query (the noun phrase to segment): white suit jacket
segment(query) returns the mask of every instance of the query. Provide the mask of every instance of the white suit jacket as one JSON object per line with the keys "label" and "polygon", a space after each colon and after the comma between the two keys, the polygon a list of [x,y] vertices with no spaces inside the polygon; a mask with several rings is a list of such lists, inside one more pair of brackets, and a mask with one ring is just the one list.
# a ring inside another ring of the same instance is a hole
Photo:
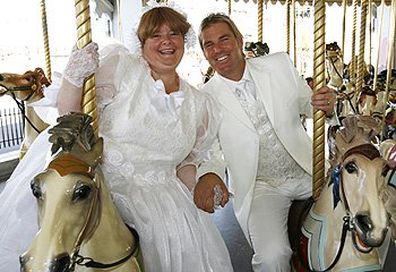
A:
{"label": "white suit jacket", "polygon": [[[247,66],[255,85],[258,98],[263,102],[270,121],[277,136],[290,154],[307,173],[311,174],[312,150],[312,142],[303,127],[300,120],[300,113],[312,116],[310,103],[311,91],[292,64],[287,54],[283,53],[278,53],[271,55],[247,60]],[[198,175],[213,171],[222,177],[224,172],[220,167],[218,161],[223,154],[228,168],[230,180],[230,190],[235,193],[234,206],[235,214],[245,235],[250,242],[247,224],[258,166],[259,136],[250,120],[237,99],[226,83],[216,73],[211,80],[202,87],[202,91],[206,92],[221,104],[222,120],[219,130],[218,137],[219,142],[215,144],[212,159],[199,167]]]}

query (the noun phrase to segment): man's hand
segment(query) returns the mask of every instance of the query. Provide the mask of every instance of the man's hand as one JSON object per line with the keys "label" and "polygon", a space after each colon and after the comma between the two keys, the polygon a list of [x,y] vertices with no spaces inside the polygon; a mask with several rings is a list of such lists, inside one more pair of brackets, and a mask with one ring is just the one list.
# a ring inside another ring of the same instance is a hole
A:
{"label": "man's hand", "polygon": [[197,207],[207,212],[212,213],[214,212],[214,186],[219,185],[223,193],[222,198],[220,205],[224,207],[229,200],[229,193],[227,188],[224,183],[216,174],[212,173],[208,173],[201,177],[196,185],[194,189],[194,201]]}
{"label": "man's hand", "polygon": [[315,110],[323,110],[326,114],[326,116],[330,116],[332,115],[334,111],[334,107],[336,100],[336,95],[335,90],[332,89],[326,86],[322,87],[317,91],[313,93],[311,97],[311,104]]}

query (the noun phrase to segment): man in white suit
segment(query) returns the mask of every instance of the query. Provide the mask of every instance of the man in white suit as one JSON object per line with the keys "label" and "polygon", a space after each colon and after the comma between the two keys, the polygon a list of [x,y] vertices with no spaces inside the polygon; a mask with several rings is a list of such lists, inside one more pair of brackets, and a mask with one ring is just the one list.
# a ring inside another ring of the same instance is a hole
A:
{"label": "man in white suit", "polygon": [[[311,194],[311,174],[312,142],[300,122],[300,114],[312,115],[312,107],[325,111],[328,115],[332,114],[335,100],[335,93],[325,86],[313,95],[310,89],[299,75],[286,54],[281,53],[245,60],[242,35],[229,17],[223,14],[211,14],[203,20],[200,27],[199,40],[205,56],[216,72],[212,79],[203,86],[203,90],[217,100],[221,106],[222,120],[219,130],[217,145],[210,161],[200,166],[199,173],[201,177],[194,190],[194,201],[199,208],[213,213],[213,189],[216,184],[222,184],[223,173],[217,162],[223,153],[229,173],[231,191],[235,193],[234,206],[235,214],[244,233],[254,250],[252,264],[254,271],[290,271],[290,258],[292,253],[287,234],[287,216],[292,200],[308,198]],[[222,205],[227,201],[228,195],[224,193]]]}

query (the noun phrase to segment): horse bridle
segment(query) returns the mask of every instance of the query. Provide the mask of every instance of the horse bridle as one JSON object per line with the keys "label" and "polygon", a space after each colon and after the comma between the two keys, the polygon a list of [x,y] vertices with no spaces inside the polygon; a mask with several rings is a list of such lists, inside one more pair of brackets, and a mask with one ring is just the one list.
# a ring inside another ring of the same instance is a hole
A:
{"label": "horse bridle", "polygon": [[[90,204],[86,219],[82,228],[78,235],[71,254],[71,261],[69,266],[66,271],[70,272],[74,271],[76,265],[84,266],[88,268],[92,268],[105,269],[117,266],[125,262],[132,257],[136,257],[138,255],[139,243],[138,236],[135,230],[128,228],[136,239],[136,243],[135,247],[128,255],[114,262],[106,264],[96,261],[92,258],[79,255],[79,251],[82,243],[86,238],[92,235],[99,221],[94,210],[96,208],[99,201],[100,184],[95,177],[95,168],[83,161],[68,153],[69,154],[63,154],[51,162],[48,167],[55,170],[62,175],[73,173],[81,174],[86,176],[93,181],[95,188],[95,193],[93,199]],[[72,166],[65,169],[60,166],[66,161],[68,162],[73,161]],[[94,223],[89,223],[94,219]],[[132,250],[133,246],[130,247]]]}

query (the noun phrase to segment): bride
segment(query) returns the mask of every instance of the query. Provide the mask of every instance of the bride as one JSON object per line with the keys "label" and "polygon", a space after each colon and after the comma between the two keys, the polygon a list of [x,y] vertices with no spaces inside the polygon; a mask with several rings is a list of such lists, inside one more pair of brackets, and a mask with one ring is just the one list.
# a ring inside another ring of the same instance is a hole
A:
{"label": "bride", "polygon": [[[113,46],[101,51],[99,68],[97,49],[95,43],[73,52],[64,73],[58,96],[58,109],[60,114],[81,110],[81,87],[86,76],[96,72],[99,116],[99,132],[105,143],[102,168],[114,200],[125,222],[136,229],[139,234],[146,271],[233,271],[230,259],[223,240],[208,214],[198,209],[193,202],[191,193],[197,178],[196,167],[209,157],[211,144],[216,135],[219,120],[214,102],[207,96],[199,92],[178,76],[176,69],[183,56],[185,41],[191,41],[191,28],[184,15],[169,7],[157,6],[146,11],[142,16],[137,31],[140,49],[138,54],[132,54],[120,46]],[[18,256],[25,251],[37,231],[35,200],[30,191],[29,181],[44,168],[49,146],[48,135],[45,130],[36,140],[9,180],[0,198],[0,271],[19,271]],[[228,202],[228,190],[222,182],[221,204]]]}

